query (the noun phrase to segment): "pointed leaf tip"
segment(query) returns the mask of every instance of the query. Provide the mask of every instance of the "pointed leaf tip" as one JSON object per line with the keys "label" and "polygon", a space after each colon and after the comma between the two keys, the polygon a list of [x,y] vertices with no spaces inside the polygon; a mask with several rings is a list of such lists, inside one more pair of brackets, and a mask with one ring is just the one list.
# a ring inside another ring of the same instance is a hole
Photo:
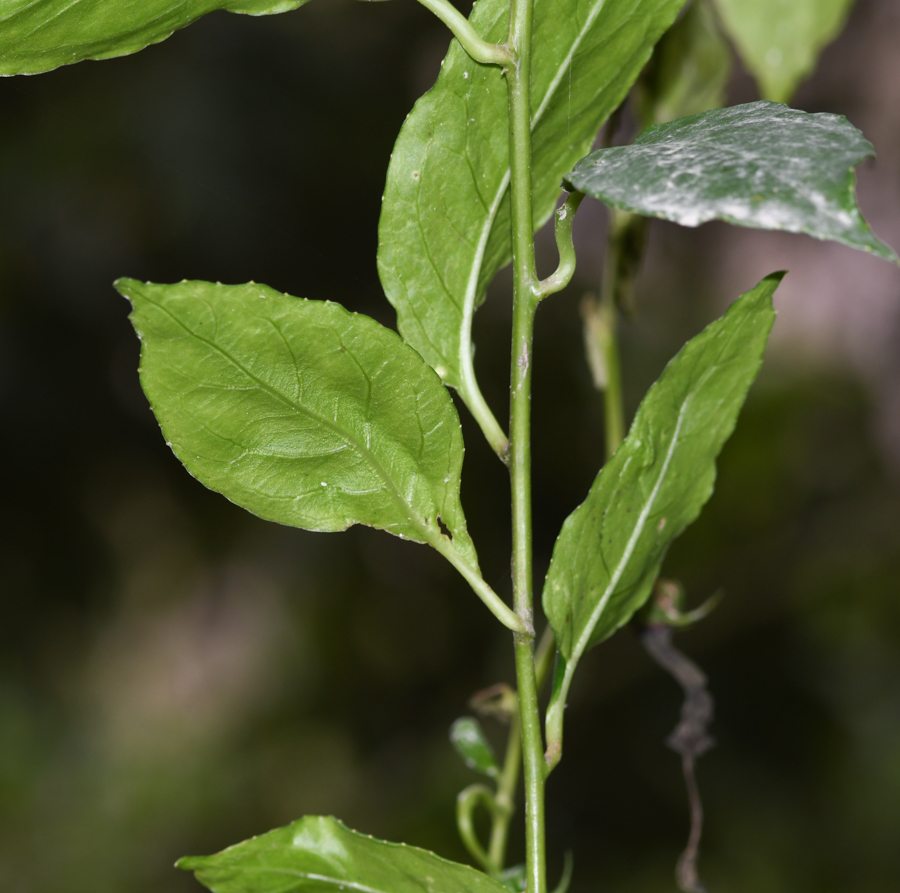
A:
{"label": "pointed leaf tip", "polygon": [[784,273],[775,273],[731,305],[726,314],[685,345],[644,397],[626,439],[597,477],[585,502],[567,518],[556,544],[544,587],[543,604],[565,662],[560,663],[565,679],[555,680],[555,690],[564,691],[582,654],[620,628],[648,598],[669,544],[695,519],[713,491],[716,457],[733,429],[748,390],[757,373],[775,315],[771,299]]}
{"label": "pointed leaf tip", "polygon": [[781,0],[715,0],[720,21],[735,44],[746,67],[759,83],[764,98],[787,103],[801,81],[814,70],[821,50],[839,34],[854,0],[792,0],[786,3]]}
{"label": "pointed leaf tip", "polygon": [[853,169],[874,152],[871,143],[841,115],[797,111],[773,102],[761,101],[689,116],[644,130],[632,145],[598,150],[584,157],[566,178],[567,184],[614,207],[692,227],[714,219],[753,228],[804,233],[818,239],[834,241],[900,264],[895,252],[875,237],[859,210],[855,197]]}

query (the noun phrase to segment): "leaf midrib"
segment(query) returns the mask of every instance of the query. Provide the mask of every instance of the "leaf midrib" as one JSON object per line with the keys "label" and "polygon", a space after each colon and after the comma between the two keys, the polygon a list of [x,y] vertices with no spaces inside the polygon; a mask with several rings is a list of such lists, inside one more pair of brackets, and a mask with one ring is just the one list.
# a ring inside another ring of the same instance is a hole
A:
{"label": "leaf midrib", "polygon": [[305,406],[297,403],[259,378],[249,370],[228,351],[221,346],[189,328],[186,324],[167,308],[144,294],[143,298],[168,316],[187,333],[201,341],[219,353],[261,388],[290,407],[306,415],[338,435],[367,462],[373,470],[386,484],[390,495],[397,503],[413,527],[428,541],[432,539],[430,527],[419,519],[401,494],[392,478],[375,456],[354,437],[326,417]]}
{"label": "leaf midrib", "polygon": [[332,884],[342,889],[347,888],[364,893],[393,893],[388,887],[374,888],[353,881],[287,868],[241,868],[237,870],[247,874],[263,875],[267,874],[274,875],[283,875]]}
{"label": "leaf midrib", "polygon": [[[509,186],[510,178],[510,169],[508,164],[490,208],[477,243],[476,253],[471,268],[463,305],[463,323],[462,334],[459,340],[459,350],[458,359],[463,383],[475,382],[471,344],[471,333],[478,288],[484,256],[496,216]],[[558,68],[539,107],[532,118],[531,130],[532,134],[540,122],[577,50],[607,0],[596,0],[568,53]]]}
{"label": "leaf midrib", "polygon": [[[639,540],[663,483],[676,448],[679,442],[679,436],[685,413],[696,392],[696,387],[686,398],[682,404],[669,448],[662,468],[649,498],[641,511],[625,550],[617,565],[616,569],[600,601],[591,616],[576,644],[573,654],[572,664],[578,661],[584,652],[592,634],[612,594],[625,571]],[[705,375],[697,387],[705,380]]]}

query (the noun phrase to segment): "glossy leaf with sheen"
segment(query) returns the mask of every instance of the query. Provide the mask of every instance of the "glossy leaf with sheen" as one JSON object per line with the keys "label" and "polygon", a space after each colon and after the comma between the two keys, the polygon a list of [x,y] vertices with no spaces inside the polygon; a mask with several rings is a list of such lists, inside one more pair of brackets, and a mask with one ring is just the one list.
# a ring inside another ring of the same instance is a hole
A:
{"label": "glossy leaf with sheen", "polygon": [[[396,142],[388,174],[379,229],[378,267],[386,295],[397,310],[400,333],[470,405],[477,390],[472,367],[471,318],[494,274],[512,257],[510,232],[507,91],[500,68],[476,64],[454,40],[434,87],[416,103]],[[588,151],[600,126],[623,99],[650,55],[653,46],[675,17],[685,0],[536,0],[534,12],[532,111],[535,228],[548,219],[559,196],[560,177]],[[479,0],[470,19],[477,32],[488,40],[504,42],[509,24],[508,0]]]}
{"label": "glossy leaf with sheen", "polygon": [[632,145],[596,150],[580,161],[566,178],[567,184],[614,207],[692,227],[717,218],[745,227],[803,233],[819,239],[835,241],[898,263],[897,255],[873,234],[856,204],[853,169],[874,152],[870,142],[841,115],[805,113],[776,103],[761,101],[690,116],[644,130]]}
{"label": "glossy leaf with sheen", "polygon": [[737,48],[746,67],[756,77],[764,98],[787,103],[801,81],[814,70],[820,51],[840,33],[854,0],[743,0],[716,0],[720,19]]}
{"label": "glossy leaf with sheen", "polygon": [[648,598],[669,544],[695,519],[713,491],[716,457],[733,430],[748,390],[759,369],[774,315],[771,298],[782,276],[775,274],[735,302],[726,314],[685,345],[646,394],[625,440],[597,477],[586,500],[568,517],[556,542],[543,593],[543,605],[570,676],[582,654],[626,623]]}
{"label": "glossy leaf with sheen", "polygon": [[39,73],[86,59],[102,59],[130,54],[163,40],[207,13],[218,10],[259,15],[285,12],[301,6],[307,0],[135,0],[1,0],[0,5],[0,75]]}
{"label": "glossy leaf with sheen", "polygon": [[390,330],[335,303],[299,299],[253,283],[231,286],[202,282],[156,285],[125,279],[116,286],[134,305],[131,320],[141,340],[140,378],[167,441],[190,472],[204,484],[261,517],[287,525],[321,531],[338,531],[360,522],[418,542],[442,543],[441,521],[451,533],[455,547],[474,569],[478,565],[459,499],[463,444],[458,417],[449,394],[421,357]]}
{"label": "glossy leaf with sheen", "polygon": [[332,817],[307,816],[287,826],[250,839],[211,856],[181,858],[176,867],[194,872],[201,883],[217,893],[323,893],[343,890],[364,893],[506,893],[506,888],[488,876],[470,867],[443,859],[428,851],[407,845],[384,842],[351,830]]}

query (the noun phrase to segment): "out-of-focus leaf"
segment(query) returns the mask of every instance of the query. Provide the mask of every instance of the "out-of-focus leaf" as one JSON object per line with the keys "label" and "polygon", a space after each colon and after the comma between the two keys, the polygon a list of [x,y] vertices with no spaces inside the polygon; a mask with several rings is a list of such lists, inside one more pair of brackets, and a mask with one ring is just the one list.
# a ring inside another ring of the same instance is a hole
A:
{"label": "out-of-focus leaf", "polygon": [[657,45],[651,59],[640,80],[638,93],[641,119],[645,126],[667,122],[683,116],[700,113],[723,105],[732,67],[731,50],[717,28],[715,17],[708,0],[693,0]]}
{"label": "out-of-focus leaf", "polygon": [[450,730],[450,739],[454,747],[467,766],[472,769],[493,778],[499,774],[499,769],[494,752],[484,733],[478,720],[472,717],[461,717],[454,722]]}
{"label": "out-of-focus leaf", "polygon": [[779,102],[788,102],[799,84],[816,66],[819,53],[841,30],[854,0],[715,0],[725,28],[737,47],[746,66],[757,79],[764,97]]}
{"label": "out-of-focus leaf", "polygon": [[[481,400],[472,365],[471,325],[474,311],[492,277],[511,257],[510,237],[507,90],[499,68],[476,64],[454,40],[434,88],[418,101],[398,136],[389,168],[379,231],[378,267],[385,293],[398,312],[399,332],[471,406]],[[661,34],[671,23],[685,0],[536,0],[534,16],[532,111],[535,227],[541,225],[553,212],[562,175],[588,150],[600,126],[624,98]],[[509,17],[507,0],[480,0],[470,18],[475,29],[488,40],[505,41]]]}
{"label": "out-of-focus leaf", "polygon": [[454,546],[474,567],[478,567],[459,499],[463,444],[457,413],[445,388],[419,355],[390,330],[335,303],[298,299],[253,283],[231,286],[194,281],[165,286],[120,279],[116,288],[133,303],[132,321],[142,342],[140,379],[170,446],[192,474],[209,487],[265,519],[312,530],[338,531],[360,522],[420,542],[441,543],[441,521],[452,534]]}
{"label": "out-of-focus leaf", "polygon": [[525,864],[520,864],[504,870],[497,878],[511,893],[525,893],[527,886],[527,872]]}
{"label": "out-of-focus leaf", "polygon": [[556,542],[543,593],[543,606],[561,651],[566,680],[561,688],[557,677],[554,698],[561,693],[562,703],[575,666],[585,651],[625,624],[648,598],[669,544],[695,519],[713,491],[716,457],[733,429],[748,390],[757,373],[774,318],[771,298],[782,276],[775,273],[735,302],[724,316],[686,344],[647,393],[638,410],[627,437],[597,477],[585,502],[568,517]]}
{"label": "out-of-focus leaf", "polygon": [[776,103],[761,101],[686,117],[645,130],[632,145],[595,151],[580,161],[566,179],[570,188],[578,189],[614,207],[692,227],[716,218],[747,227],[805,233],[819,239],[835,241],[899,263],[896,253],[875,237],[856,205],[853,168],[874,152],[870,143],[842,115],[805,113]]}
{"label": "out-of-focus leaf", "polygon": [[473,868],[446,860],[416,847],[385,842],[352,831],[334,818],[309,816],[287,826],[250,839],[211,856],[181,858],[176,867],[195,872],[200,882],[216,893],[320,893],[343,890],[365,893],[508,893],[503,885]]}
{"label": "out-of-focus leaf", "polygon": [[0,75],[27,74],[42,72],[86,59],[102,59],[130,54],[162,40],[209,12],[220,10],[258,15],[286,12],[302,5],[307,0],[129,0],[1,0],[0,5]]}

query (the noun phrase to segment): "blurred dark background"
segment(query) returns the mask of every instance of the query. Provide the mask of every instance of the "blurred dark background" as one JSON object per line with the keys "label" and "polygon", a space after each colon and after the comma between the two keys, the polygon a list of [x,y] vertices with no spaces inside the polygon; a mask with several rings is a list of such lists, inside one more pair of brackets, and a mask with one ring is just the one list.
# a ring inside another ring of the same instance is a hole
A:
{"label": "blurred dark background", "polygon": [[[455,793],[475,778],[456,759],[445,733],[475,690],[513,677],[510,642],[457,575],[426,549],[365,528],[327,536],[286,529],[254,518],[192,480],[166,447],[137,383],[138,346],[112,279],[260,281],[300,296],[335,300],[393,326],[394,315],[381,294],[374,261],[380,197],[393,138],[415,99],[432,84],[449,39],[441,24],[410,0],[385,5],[318,0],[294,13],[265,19],[215,14],[136,56],[0,82],[0,788],[0,888],[18,893],[134,893],[200,890],[193,878],[170,867],[179,855],[212,851],[310,812],[334,814],[359,830],[466,859],[453,820]],[[712,893],[896,893],[900,886],[900,271],[877,259],[806,239],[708,226],[692,231],[655,223],[634,317],[622,332],[629,410],[682,342],[770,271],[792,270],[776,300],[781,314],[763,372],[721,461],[718,488],[703,517],[672,547],[665,574],[682,579],[694,604],[722,587],[727,598],[709,619],[677,640],[708,672],[717,702],[716,747],[698,766],[708,820],[701,866]],[[574,891],[673,891],[672,868],[687,835],[687,809],[678,759],[662,742],[678,716],[680,694],[625,629],[586,659],[569,704],[565,760],[548,784],[551,884],[569,847],[575,855]],[[560,523],[585,494],[602,458],[602,416],[582,355],[578,302],[600,277],[605,212],[587,205],[579,215],[580,270],[574,285],[540,310],[536,351],[536,561],[542,578]],[[880,157],[860,170],[860,201],[879,235],[900,249],[900,9],[894,0],[859,0],[845,31],[795,98],[799,108],[844,113],[874,141]],[[467,445],[463,498],[487,579],[508,593],[507,476],[463,411]],[[509,303],[502,276],[475,326],[480,375],[499,417],[504,415]],[[730,101],[757,98],[752,80],[737,69]]]}

